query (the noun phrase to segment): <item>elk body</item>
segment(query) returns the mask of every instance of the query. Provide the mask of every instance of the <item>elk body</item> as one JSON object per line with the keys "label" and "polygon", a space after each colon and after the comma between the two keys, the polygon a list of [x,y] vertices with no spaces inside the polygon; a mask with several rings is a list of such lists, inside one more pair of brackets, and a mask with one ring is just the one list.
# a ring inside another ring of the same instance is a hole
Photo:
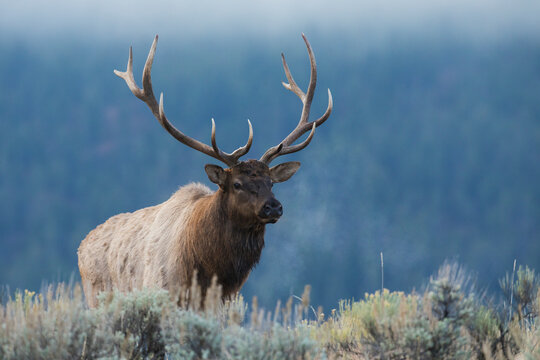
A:
{"label": "elk body", "polygon": [[[224,169],[217,165],[206,165],[205,170],[210,180],[219,186],[215,193],[202,184],[192,183],[182,187],[162,204],[114,216],[90,232],[78,248],[78,262],[85,294],[91,308],[97,305],[96,295],[100,292],[115,289],[127,291],[149,287],[158,287],[173,291],[190,285],[194,273],[203,293],[216,275],[224,298],[239,291],[252,269],[258,263],[264,244],[265,224],[276,222],[282,215],[282,206],[272,192],[272,185],[289,179],[299,168],[300,162],[287,162],[269,168],[271,161],[280,156],[298,151],[306,147],[312,139],[316,128],[327,120],[332,110],[332,97],[328,89],[329,102],[326,112],[316,121],[308,122],[309,114],[316,83],[316,63],[311,47],[303,34],[311,64],[311,77],[306,94],[297,86],[282,55],[283,64],[288,83],[282,84],[297,95],[303,103],[302,112],[297,127],[279,144],[267,150],[259,160],[238,161],[240,157],[248,152],[252,143],[253,131],[249,121],[249,136],[246,145],[229,154],[219,149],[215,139],[215,124],[212,119],[211,147],[187,136],[172,125],[164,114],[162,93],[158,104],[153,93],[151,79],[151,69],[158,37],[155,37],[143,71],[143,89],[137,86],[133,77],[131,48],[126,72],[115,71],[116,75],[124,79],[134,95],[145,102],[163,127],[177,140],[226,164],[228,168]],[[309,131],[309,135],[302,143],[294,144],[300,137]]]}

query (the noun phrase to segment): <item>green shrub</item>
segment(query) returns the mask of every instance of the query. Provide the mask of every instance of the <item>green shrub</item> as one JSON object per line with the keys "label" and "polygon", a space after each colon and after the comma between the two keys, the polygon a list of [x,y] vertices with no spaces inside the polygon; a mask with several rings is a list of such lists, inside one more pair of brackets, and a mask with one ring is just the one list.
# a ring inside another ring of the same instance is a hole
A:
{"label": "green shrub", "polygon": [[305,326],[288,327],[270,319],[270,315],[255,308],[251,318],[257,318],[257,323],[240,326],[244,321],[246,307],[241,297],[223,304],[218,296],[214,296],[214,300],[207,298],[205,302],[206,311],[178,307],[176,298],[163,290],[145,290],[128,293],[117,292],[100,294],[97,309],[88,309],[85,305],[78,285],[71,290],[60,284],[56,289],[52,289],[44,296],[28,292],[15,294],[15,298],[7,301],[0,311],[0,359],[203,359],[315,359],[323,356]]}
{"label": "green shrub", "polygon": [[391,292],[387,290],[366,296],[363,300],[355,302],[345,301],[341,302],[339,310],[313,331],[314,335],[331,353],[346,357],[351,356],[364,359],[486,359],[486,350],[493,354],[501,349],[501,339],[508,340],[504,335],[499,314],[482,303],[482,297],[478,295],[465,272],[457,264],[444,264],[436,276],[431,279],[424,294],[413,293],[408,295],[401,292]]}
{"label": "green shrub", "polygon": [[217,319],[206,317],[191,311],[184,311],[180,310],[174,312],[164,320],[164,326],[163,333],[167,344],[166,349],[171,359],[217,359],[222,358],[223,331]]}
{"label": "green shrub", "polygon": [[87,337],[92,334],[95,326],[95,318],[86,309],[82,301],[81,290],[77,285],[72,291],[63,285],[59,285],[56,289],[49,288],[45,296],[26,291],[24,293],[16,292],[14,300],[8,300],[0,313],[0,359],[70,359],[79,358],[84,351]]}
{"label": "green shrub", "polygon": [[520,267],[514,276],[507,275],[501,282],[503,291],[513,298],[512,308],[503,308],[502,312],[477,293],[463,270],[455,264],[445,264],[430,281],[424,292],[408,294],[386,290],[368,294],[360,301],[342,301],[326,320],[320,309],[312,321],[307,317],[316,311],[309,306],[309,286],[301,297],[290,298],[283,308],[279,302],[273,314],[260,309],[255,297],[250,309],[240,296],[230,301],[222,302],[220,289],[214,281],[203,302],[197,289],[191,288],[188,296],[179,296],[163,290],[150,289],[128,293],[116,292],[100,294],[97,309],[87,309],[79,285],[69,287],[61,284],[43,294],[35,294],[28,291],[15,293],[14,298],[6,297],[0,308],[0,359],[275,359],[319,359],[323,358],[386,359],[477,359],[485,360],[540,359],[540,328],[537,321],[540,310],[538,277],[531,269]]}
{"label": "green shrub", "polygon": [[88,358],[97,357],[107,357],[133,359],[144,359],[163,358],[165,354],[165,344],[162,338],[161,324],[162,318],[175,310],[176,306],[169,296],[168,292],[164,290],[151,290],[147,289],[128,293],[117,292],[101,294],[98,298],[100,303],[97,309],[89,311],[98,322],[94,328],[93,336],[89,336],[87,342]]}
{"label": "green shrub", "polygon": [[505,277],[500,280],[499,283],[506,299],[507,304],[511,304],[510,315],[517,316],[518,321],[526,321],[530,322],[538,317],[538,298],[537,294],[540,289],[540,278],[535,273],[534,269],[530,269],[527,265],[524,269],[520,264],[515,277],[507,273]]}

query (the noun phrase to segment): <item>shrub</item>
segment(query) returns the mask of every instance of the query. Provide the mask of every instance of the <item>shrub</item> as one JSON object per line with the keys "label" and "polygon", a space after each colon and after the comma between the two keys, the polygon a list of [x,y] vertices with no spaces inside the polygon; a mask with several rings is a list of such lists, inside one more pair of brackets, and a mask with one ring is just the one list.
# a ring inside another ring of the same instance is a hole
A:
{"label": "shrub", "polygon": [[538,325],[540,282],[533,269],[520,267],[514,276],[507,275],[501,282],[503,292],[512,298],[512,307],[497,308],[480,296],[463,270],[455,264],[445,264],[430,281],[424,292],[408,294],[386,290],[368,294],[360,301],[342,301],[326,320],[321,310],[317,313],[309,305],[309,286],[301,297],[292,298],[282,307],[279,302],[273,314],[260,309],[255,297],[250,309],[240,296],[230,301],[222,302],[220,289],[216,282],[209,288],[203,301],[198,290],[191,287],[187,295],[171,294],[163,290],[145,290],[128,293],[116,292],[100,294],[97,309],[88,309],[84,303],[80,286],[59,285],[39,295],[28,291],[15,293],[13,299],[6,295],[0,308],[0,359],[309,359],[332,358],[379,359],[480,359],[485,360],[540,359],[540,329]]}
{"label": "shrub", "polygon": [[506,299],[507,304],[512,307],[508,310],[510,311],[510,320],[512,320],[512,315],[517,316],[517,320],[520,321],[530,322],[538,317],[538,298],[537,294],[540,289],[540,278],[535,273],[535,271],[527,266],[523,267],[519,265],[515,281],[514,277],[507,273],[505,277],[500,280],[499,283]]}
{"label": "shrub", "polygon": [[86,310],[83,304],[81,290],[79,286],[69,289],[60,284],[55,290],[51,286],[44,296],[27,291],[23,293],[17,292],[14,300],[8,300],[0,313],[0,359],[72,359],[79,358],[84,352],[87,337],[92,334],[95,326],[95,317]]}
{"label": "shrub", "polygon": [[[483,304],[483,297],[477,294],[471,280],[457,264],[444,264],[436,276],[431,279],[424,294],[413,293],[408,295],[401,292],[391,292],[387,290],[370,295],[366,294],[363,300],[355,302],[342,301],[339,310],[314,331],[314,336],[333,354],[369,359],[487,359],[494,353],[504,353],[501,341],[510,341],[502,330],[503,326],[500,315],[493,309]],[[509,354],[515,352],[505,351]]]}
{"label": "shrub", "polygon": [[31,292],[16,293],[14,299],[8,299],[0,312],[0,359],[203,359],[315,359],[323,355],[304,326],[293,327],[283,326],[279,322],[271,320],[269,314],[254,308],[252,319],[257,317],[257,325],[248,324],[242,325],[247,307],[241,297],[222,305],[218,290],[214,289],[214,301],[207,297],[205,304],[206,311],[194,310],[197,306],[177,307],[177,298],[162,290],[145,290],[128,293],[116,292],[100,294],[97,309],[89,309],[85,306],[79,285],[71,289],[61,284],[56,289],[50,288],[45,297]]}

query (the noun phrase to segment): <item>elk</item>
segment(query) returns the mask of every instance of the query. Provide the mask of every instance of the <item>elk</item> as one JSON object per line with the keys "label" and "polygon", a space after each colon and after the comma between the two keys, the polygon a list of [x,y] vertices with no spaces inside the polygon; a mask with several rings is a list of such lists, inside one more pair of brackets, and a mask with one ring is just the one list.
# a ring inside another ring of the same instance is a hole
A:
{"label": "elk", "polygon": [[[90,232],[82,242],[78,250],[78,263],[85,295],[90,307],[96,307],[98,292],[114,290],[127,291],[150,287],[158,287],[173,291],[190,286],[192,279],[196,279],[203,292],[211,285],[212,278],[216,275],[224,299],[238,292],[259,260],[264,246],[265,224],[277,222],[283,212],[282,206],[272,192],[272,184],[287,181],[299,168],[300,162],[286,162],[269,168],[270,163],[278,157],[302,150],[311,142],[316,128],[324,123],[330,116],[333,106],[331,93],[328,89],[328,105],[324,114],[315,121],[308,121],[317,79],[316,63],[312,49],[306,37],[302,34],[308,53],[311,66],[310,81],[305,94],[294,80],[282,53],[282,61],[288,83],[283,82],[283,86],[298,96],[303,104],[300,119],[295,129],[277,145],[268,149],[259,160],[239,161],[240,157],[247,154],[252,144],[253,136],[252,126],[248,119],[249,133],[247,144],[228,154],[217,147],[215,122],[212,118],[211,147],[186,135],[171,124],[165,114],[163,104],[163,92],[158,105],[152,89],[151,72],[158,36],[154,40],[143,70],[142,89],[137,86],[133,76],[131,47],[126,72],[114,70],[115,74],[124,80],[133,94],[146,103],[163,128],[178,141],[227,165],[225,169],[217,165],[209,164],[204,167],[210,181],[218,185],[218,189],[214,192],[200,183],[191,183],[179,188],[166,202],[129,213],[124,213],[113,216]],[[302,142],[295,144],[299,138],[309,131],[308,136]]]}

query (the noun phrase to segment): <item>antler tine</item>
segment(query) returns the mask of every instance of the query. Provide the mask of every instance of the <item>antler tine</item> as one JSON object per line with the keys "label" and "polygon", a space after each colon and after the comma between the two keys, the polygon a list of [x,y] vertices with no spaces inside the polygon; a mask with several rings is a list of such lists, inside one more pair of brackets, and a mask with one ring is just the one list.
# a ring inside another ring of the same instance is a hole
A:
{"label": "antler tine", "polygon": [[303,124],[306,123],[309,116],[311,103],[312,101],[316,85],[317,77],[316,61],[311,46],[309,42],[302,32],[302,37],[305,43],[307,48],[310,61],[310,69],[311,67],[310,78],[307,93],[304,93],[298,86],[294,80],[292,76],[285,58],[284,54],[282,52],[282,60],[284,69],[287,79],[289,83],[282,82],[283,86],[294,93],[299,97],[303,104],[302,114],[300,119],[299,124]]}
{"label": "antler tine", "polygon": [[[306,94],[299,88],[292,76],[283,54],[282,59],[285,74],[289,83],[282,82],[283,86],[297,95],[303,103],[302,111],[299,122],[294,130],[278,145],[267,150],[260,159],[261,162],[269,163],[279,156],[299,151],[306,147],[311,141],[314,135],[315,128],[323,124],[329,117],[333,108],[333,99],[330,91],[328,88],[328,105],[324,114],[318,119],[312,122],[308,122],[311,105],[316,87],[317,73],[315,57],[310,44],[304,34],[301,34],[306,45],[310,61],[311,72],[309,85]],[[301,143],[296,145],[292,145],[295,141],[311,129],[311,131],[307,138]]]}
{"label": "antler tine", "polygon": [[239,148],[232,153],[231,155],[232,157],[237,159],[242,156],[248,153],[251,147],[253,139],[253,130],[252,125],[249,119],[248,120],[249,134],[247,142],[243,147]]}
{"label": "antler tine", "polygon": [[221,161],[222,161],[230,166],[232,166],[237,163],[239,158],[247,153],[251,147],[253,139],[253,129],[250,121],[248,118],[249,134],[247,144],[235,150],[233,153],[229,154],[224,152],[218,148],[215,136],[216,134],[216,128],[214,119],[212,117],[211,121],[212,121],[211,141],[214,152],[219,155]]}
{"label": "antler tine", "polygon": [[127,68],[125,72],[117,71],[119,70],[114,70],[114,73],[121,78],[125,80],[129,88],[135,96],[142,99],[144,95],[143,91],[137,86],[133,76],[132,63],[133,63],[132,58],[132,48],[130,45],[129,54]]}
{"label": "antler tine", "polygon": [[151,77],[151,71],[157,45],[158,35],[156,35],[153,42],[143,69],[142,89],[138,87],[134,79],[133,72],[132,48],[130,46],[127,68],[125,72],[114,70],[115,74],[125,80],[132,93],[138,98],[145,102],[164,129],[176,139],[182,143],[194,149],[225,163],[230,167],[236,164],[239,158],[247,153],[251,146],[253,136],[253,132],[251,124],[248,119],[250,133],[247,144],[230,154],[225,153],[220,150],[215,143],[215,125],[212,118],[213,125],[212,130],[212,147],[201,142],[186,135],[172,125],[165,115],[163,103],[163,93],[161,93],[159,104],[157,102],[153,92]]}
{"label": "antler tine", "polygon": [[284,69],[287,79],[289,83],[282,82],[282,85],[287,89],[293,92],[294,93],[300,98],[303,103],[305,102],[305,95],[303,91],[299,88],[291,74],[287,63],[284,55],[282,52],[281,56]]}

